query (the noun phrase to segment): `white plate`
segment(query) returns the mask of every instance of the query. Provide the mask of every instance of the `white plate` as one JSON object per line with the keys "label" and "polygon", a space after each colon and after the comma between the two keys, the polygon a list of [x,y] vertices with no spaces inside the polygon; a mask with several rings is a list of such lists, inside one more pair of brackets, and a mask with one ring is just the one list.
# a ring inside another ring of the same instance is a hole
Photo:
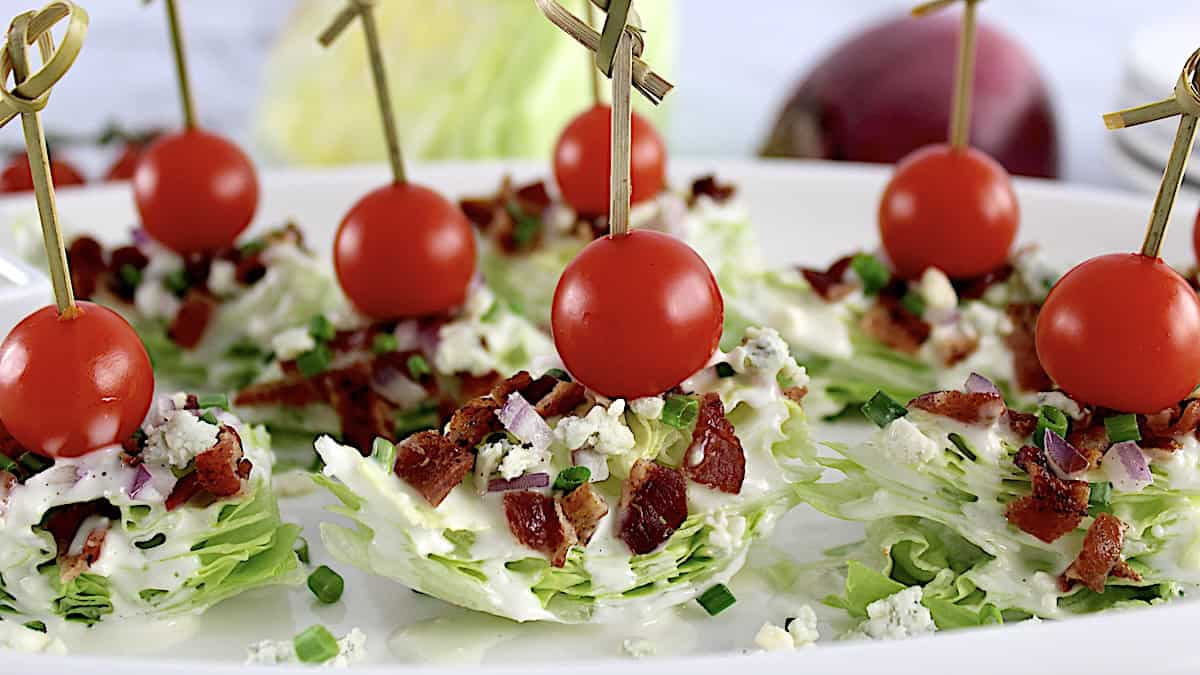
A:
{"label": "white plate", "polygon": [[[368,633],[369,670],[384,671],[380,664],[409,664],[410,672],[479,673],[481,663],[489,673],[611,672],[617,667],[628,673],[688,672],[703,675],[749,667],[763,673],[824,672],[926,673],[952,670],[1010,674],[1054,671],[1108,673],[1187,671],[1200,666],[1200,654],[1188,646],[1200,609],[1190,603],[1035,626],[1012,626],[942,635],[901,643],[831,643],[799,653],[744,655],[754,650],[752,637],[765,619],[779,623],[797,606],[841,589],[818,584],[787,593],[769,590],[759,570],[785,551],[801,561],[817,560],[825,548],[857,539],[862,527],[828,519],[803,506],[783,521],[774,540],[755,551],[750,567],[731,584],[740,602],[718,617],[708,618],[693,603],[648,626],[574,627],[514,624],[462,611],[337,564],[348,589],[341,603],[319,608],[306,589],[257,591],[227,602],[203,616],[144,625],[104,625],[69,636],[73,657],[58,658],[5,654],[0,672],[77,673],[81,668],[127,675],[240,672],[246,644],[259,639],[287,639],[312,623],[322,623],[340,635],[356,625]],[[887,168],[804,162],[677,162],[671,169],[677,183],[717,168],[721,178],[737,183],[772,264],[825,263],[848,250],[874,247],[876,198],[888,174]],[[1055,261],[1067,265],[1097,253],[1138,248],[1151,199],[1025,180],[1017,183],[1023,211],[1022,241],[1041,241]],[[360,194],[388,179],[382,167],[328,171],[290,171],[265,174],[259,224],[270,225],[294,216],[316,250],[327,250],[339,218]],[[69,227],[119,241],[135,220],[127,185],[60,191],[59,208]],[[412,176],[456,196],[490,193],[507,170],[519,177],[539,176],[546,168],[539,164],[455,164],[414,166]],[[329,562],[316,533],[323,495],[283,501],[284,515],[305,525],[315,562]],[[1169,260],[1191,264],[1190,228],[1195,203],[1183,203],[1167,247]],[[662,658],[634,661],[621,656],[623,640],[650,637]],[[31,199],[0,200],[0,223],[33,216]],[[845,438],[862,432],[859,428],[817,428],[817,438]],[[11,235],[3,235],[0,247],[12,247]]]}

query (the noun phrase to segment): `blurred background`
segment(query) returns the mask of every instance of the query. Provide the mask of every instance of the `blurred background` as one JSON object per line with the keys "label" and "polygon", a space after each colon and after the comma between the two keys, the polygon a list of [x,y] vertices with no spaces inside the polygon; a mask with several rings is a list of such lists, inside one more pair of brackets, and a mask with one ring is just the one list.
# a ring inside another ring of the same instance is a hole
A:
{"label": "blurred background", "polygon": [[[647,28],[648,60],[678,86],[662,109],[650,113],[661,126],[674,156],[748,156],[766,154],[888,161],[945,134],[957,20],[955,14],[919,21],[901,19],[910,3],[893,0],[742,0],[639,0],[636,5]],[[993,0],[980,5],[982,22],[973,140],[1016,172],[1104,186],[1154,186],[1174,133],[1173,121],[1115,134],[1105,132],[1100,115],[1119,105],[1147,102],[1169,94],[1183,62],[1200,41],[1200,5],[1172,0],[1143,0],[1133,3],[1050,0]],[[434,159],[510,157],[548,158],[557,132],[589,101],[588,55],[542,19],[530,0],[380,0],[378,9],[404,145],[409,156]],[[319,49],[314,37],[343,4],[337,0],[181,0],[180,7],[201,124],[235,137],[265,164],[340,164],[383,160],[383,151],[360,31],[354,28],[330,50]],[[99,179],[124,148],[123,141],[180,125],[178,104],[162,6],[137,0],[83,1],[93,19],[86,47],[71,75],[57,87],[45,117],[57,157],[75,163],[89,179]],[[22,146],[18,124],[0,131],[0,148],[13,152]],[[581,0],[561,0],[579,14]],[[11,13],[20,3],[4,0]]]}

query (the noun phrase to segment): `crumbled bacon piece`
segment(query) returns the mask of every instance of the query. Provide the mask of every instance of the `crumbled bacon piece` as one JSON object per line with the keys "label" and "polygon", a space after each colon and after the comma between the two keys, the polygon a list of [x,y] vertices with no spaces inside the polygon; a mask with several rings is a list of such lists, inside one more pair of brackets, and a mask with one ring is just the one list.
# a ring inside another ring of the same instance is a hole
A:
{"label": "crumbled bacon piece", "polygon": [[468,448],[455,445],[436,431],[428,430],[413,434],[396,445],[396,462],[393,471],[420,493],[436,509],[454,487],[459,485],[473,466],[474,457]]}
{"label": "crumbled bacon piece", "polygon": [[824,300],[828,302],[837,301],[850,293],[853,287],[845,282],[845,274],[849,269],[854,256],[846,256],[836,260],[826,271],[812,268],[800,268],[800,272],[816,293]]}
{"label": "crumbled bacon piece", "polygon": [[1114,574],[1140,582],[1140,575],[1121,560],[1125,524],[1115,516],[1107,513],[1100,513],[1088,529],[1080,553],[1063,574],[1063,585],[1066,590],[1075,582],[1079,582],[1096,593],[1103,593],[1107,577]]}
{"label": "crumbled bacon piece", "polygon": [[446,436],[449,442],[457,447],[466,449],[473,448],[491,433],[501,430],[503,426],[496,414],[501,405],[491,397],[481,397],[469,401],[454,412],[448,425]]}
{"label": "crumbled bacon piece", "polygon": [[534,382],[532,376],[526,371],[520,371],[512,376],[494,385],[490,392],[491,397],[496,401],[501,402],[506,401],[509,396],[513,393],[520,392],[524,393]]}
{"label": "crumbled bacon piece", "polygon": [[937,415],[950,418],[965,424],[992,424],[1004,414],[1007,408],[1001,395],[993,393],[950,390],[926,393],[910,401],[908,405],[909,409],[918,409]]}
{"label": "crumbled bacon piece", "polygon": [[566,517],[572,526],[579,541],[586,546],[590,541],[600,522],[609,511],[609,507],[602,497],[593,490],[590,483],[584,483],[561,498],[561,507]]}
{"label": "crumbled bacon piece", "polygon": [[534,406],[537,413],[544,418],[549,418],[567,414],[573,410],[585,401],[585,388],[580,384],[573,382],[555,381],[552,389],[541,397]]}
{"label": "crumbled bacon piece", "polygon": [[323,401],[324,396],[320,385],[314,380],[297,376],[283,380],[253,384],[238,392],[234,401],[235,405],[240,406],[271,405],[276,404],[287,407],[297,408]]}
{"label": "crumbled bacon piece", "polygon": [[186,277],[194,288],[208,293],[207,282],[213,258],[211,254],[207,253],[194,253],[187,255],[184,259],[184,269]]}
{"label": "crumbled bacon piece", "polygon": [[1200,400],[1189,400],[1175,407],[1166,409],[1155,414],[1139,416],[1139,425],[1144,438],[1154,439],[1161,438],[1170,439],[1188,434],[1194,433],[1200,424]]}
{"label": "crumbled bacon piece", "polygon": [[1006,281],[1012,275],[1015,270],[1011,264],[1006,263],[1000,267],[983,275],[966,279],[956,280],[952,282],[959,298],[963,300],[976,300],[981,298],[991,286]]}
{"label": "crumbled bacon piece", "polygon": [[1109,440],[1105,425],[1097,420],[1096,423],[1088,424],[1077,423],[1073,425],[1071,430],[1066,440],[1081,453],[1088,461],[1089,469],[1093,469],[1098,467],[1103,456],[1111,444]]}
{"label": "crumbled bacon piece", "polygon": [[46,515],[42,524],[42,528],[51,534],[55,540],[57,553],[60,558],[67,556],[71,544],[84,521],[91,516],[110,512],[114,509],[104,500],[98,499],[93,501],[67,504],[54,508]]}
{"label": "crumbled bacon piece", "polygon": [[1025,438],[1029,437],[1036,432],[1038,418],[1036,415],[1009,409],[1006,414],[1010,430],[1020,438]]}
{"label": "crumbled bacon piece", "polygon": [[359,363],[348,367],[322,373],[319,380],[324,393],[324,398],[335,410],[341,422],[341,433],[343,441],[361,451],[364,455],[369,454],[375,438],[382,437],[390,441],[395,440],[395,432],[392,414],[393,406],[372,389],[370,382],[371,377],[369,363]]}
{"label": "crumbled bacon piece", "polygon": [[680,472],[640,458],[633,467],[624,485],[620,502],[621,518],[619,529],[619,536],[635,554],[645,554],[653,551],[666,541],[686,519],[688,512],[685,480]]}
{"label": "crumbled bacon piece", "polygon": [[165,502],[165,506],[168,511],[172,511],[186,504],[194,497],[202,492],[198,474],[196,472],[192,472],[181,478],[177,482],[171,493],[167,498]]}
{"label": "crumbled bacon piece", "polygon": [[876,302],[869,308],[860,321],[860,326],[864,332],[889,348],[908,354],[915,354],[931,334],[932,326],[905,308],[899,299],[889,294],[881,294]]}
{"label": "crumbled bacon piece", "polygon": [[1005,343],[1012,353],[1016,383],[1021,390],[1036,392],[1047,391],[1053,388],[1053,383],[1042,367],[1036,351],[1035,328],[1039,307],[1032,303],[1013,303],[1006,308],[1006,312],[1013,326],[1012,332],[1004,338]]}
{"label": "crumbled bacon piece", "polygon": [[227,425],[222,425],[219,431],[216,446],[195,456],[195,473],[201,489],[217,497],[230,497],[237,494],[242,489],[242,479],[240,475],[240,464],[243,459],[243,450],[240,438],[235,430]]}
{"label": "crumbled bacon piece", "polygon": [[93,297],[98,289],[100,276],[104,273],[107,267],[104,258],[103,249],[97,240],[86,236],[75,239],[68,248],[67,254],[75,295],[81,299],[89,299]]}
{"label": "crumbled bacon piece", "polygon": [[261,252],[255,252],[241,258],[236,262],[235,273],[235,278],[238,283],[248,286],[254,284],[263,278],[267,274],[267,269]]}
{"label": "crumbled bacon piece", "polygon": [[79,554],[75,555],[61,555],[58,561],[59,565],[59,577],[61,582],[66,583],[73,580],[85,572],[100,558],[108,532],[108,527],[94,529],[87,534],[84,541]]}
{"label": "crumbled bacon piece", "polygon": [[726,418],[722,402],[718,394],[710,392],[701,397],[698,415],[690,446],[684,454],[682,471],[685,476],[696,482],[730,494],[739,494],[745,477],[745,453],[733,426]]}
{"label": "crumbled bacon piece", "polygon": [[172,341],[184,349],[192,349],[201,341],[216,308],[216,301],[208,294],[193,290],[189,291],[168,330],[168,334]]}
{"label": "crumbled bacon piece", "polygon": [[505,512],[510,530],[522,544],[549,557],[553,566],[558,567],[564,566],[568,552],[577,542],[576,534],[571,524],[567,519],[558,500],[534,491],[507,492],[504,497]]}
{"label": "crumbled bacon piece", "polygon": [[801,386],[792,386],[784,389],[783,394],[786,398],[797,404],[802,404],[803,400],[808,393],[808,388]]}
{"label": "crumbled bacon piece", "polygon": [[1035,446],[1025,446],[1016,454],[1015,463],[1029,475],[1033,489],[1031,495],[1019,498],[1010,503],[1006,511],[1006,518],[1018,528],[1045,542],[1050,543],[1075,529],[1087,514],[1087,510],[1090,488],[1086,481],[1068,480],[1059,479],[1049,467],[1044,452]]}
{"label": "crumbled bacon piece", "polygon": [[503,251],[512,253],[537,246],[541,236],[541,228],[521,239],[517,237],[517,216],[540,219],[552,201],[544,183],[538,182],[515,188],[510,176],[506,176],[502,181],[499,191],[493,197],[462,200],[459,205],[470,221],[495,240]]}
{"label": "crumbled bacon piece", "polygon": [[733,184],[720,183],[714,175],[707,175],[693,181],[688,202],[689,207],[693,206],[701,196],[706,196],[718,203],[722,203],[731,199],[736,193],[736,188]]}

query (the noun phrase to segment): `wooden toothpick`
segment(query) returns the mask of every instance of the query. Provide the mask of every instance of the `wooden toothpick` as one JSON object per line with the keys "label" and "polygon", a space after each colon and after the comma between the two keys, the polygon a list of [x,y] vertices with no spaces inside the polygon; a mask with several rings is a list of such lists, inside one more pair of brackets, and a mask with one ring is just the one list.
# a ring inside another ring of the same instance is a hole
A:
{"label": "wooden toothpick", "polygon": [[628,234],[631,196],[631,89],[636,88],[656,105],[674,86],[653,72],[640,58],[644,43],[636,23],[630,0],[605,0],[596,3],[607,12],[602,33],[597,34],[592,28],[565,10],[554,0],[533,0],[551,22],[595,53],[596,70],[610,77],[612,85],[610,201],[609,216],[609,229],[611,237]]}
{"label": "wooden toothpick", "polygon": [[[599,69],[595,67],[591,59],[588,62],[593,102],[596,106],[602,104],[602,87]],[[595,8],[591,0],[581,0],[585,6],[587,24],[589,28],[595,23]]]}
{"label": "wooden toothpick", "polygon": [[402,159],[401,148],[388,86],[378,31],[373,12],[374,0],[347,0],[347,5],[334,19],[318,38],[319,43],[325,47],[330,46],[357,17],[361,20],[365,39],[388,152],[388,159],[395,183],[402,184],[406,182],[406,175]]}
{"label": "wooden toothpick", "polygon": [[169,34],[172,47],[181,103],[185,129],[193,129],[196,125],[193,99],[191,90],[181,27],[175,0],[164,0],[168,22]]}
{"label": "wooden toothpick", "polygon": [[979,0],[933,0],[913,8],[912,15],[920,17],[936,12],[960,1],[964,2],[961,30],[958,43],[955,87],[953,97],[949,133],[949,141],[951,148],[962,149],[969,145],[971,110],[975,64],[977,24],[976,17],[976,4]]}
{"label": "wooden toothpick", "polygon": [[1143,255],[1157,258],[1160,254],[1169,219],[1186,170],[1188,159],[1192,151],[1200,118],[1200,48],[1188,58],[1175,87],[1174,94],[1167,99],[1104,115],[1104,120],[1107,128],[1113,130],[1142,124],[1178,115],[1180,120],[1173,146],[1157,193],[1141,251]]}
{"label": "wooden toothpick", "polygon": [[[11,23],[3,51],[0,55],[0,110],[4,111],[0,119],[1,127],[19,114],[21,118],[52,285],[58,312],[65,319],[79,314],[73,292],[63,239],[59,225],[45,136],[39,113],[47,104],[51,87],[66,73],[80,50],[89,19],[83,9],[66,0],[57,0],[37,12],[20,13]],[[32,72],[27,53],[28,47],[37,43],[42,59],[42,67]],[[69,19],[61,46],[56,49],[51,30],[62,19]],[[6,87],[10,73],[16,86],[10,91]]]}

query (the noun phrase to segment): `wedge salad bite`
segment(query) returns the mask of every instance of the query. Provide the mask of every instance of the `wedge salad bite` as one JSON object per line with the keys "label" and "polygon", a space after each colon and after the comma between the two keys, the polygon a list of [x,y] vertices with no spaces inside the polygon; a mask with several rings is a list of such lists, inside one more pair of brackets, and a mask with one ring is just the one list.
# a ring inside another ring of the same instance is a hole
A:
{"label": "wedge salad bite", "polygon": [[[300,434],[308,448],[317,435],[332,433],[364,455],[370,454],[375,438],[396,442],[417,431],[439,427],[460,403],[483,393],[536,358],[553,354],[550,341],[538,328],[496,300],[491,290],[477,281],[475,234],[461,209],[434,190],[410,182],[406,176],[381,63],[373,70],[392,170],[392,182],[369,192],[353,205],[339,225],[332,250],[336,276],[347,302],[339,309],[312,316],[308,324],[274,335],[271,363],[254,382],[237,393],[235,403],[242,414],[267,423],[272,430]],[[355,18],[373,22],[370,13],[344,10],[319,40],[331,44]],[[368,30],[368,52],[375,61],[379,46]]]}
{"label": "wedge salad bite", "polygon": [[[1019,220],[1019,206],[1009,173],[994,159],[969,145],[974,56],[975,6],[970,0],[964,9],[948,143],[920,147],[898,163],[880,199],[878,222],[881,246],[878,255],[856,254],[837,260],[827,269],[769,272],[732,291],[731,316],[735,321],[776,325],[814,377],[816,395],[827,400],[822,413],[854,411],[880,388],[904,400],[927,390],[952,386],[969,372],[978,371],[995,381],[1019,406],[1032,404],[1032,395],[1050,386],[1037,363],[1032,337],[1038,306],[1056,277],[1029,249],[1013,251]],[[934,1],[917,6],[914,15],[929,14],[953,3]]]}
{"label": "wedge salad bite", "polygon": [[[616,192],[609,235],[593,240],[567,265],[557,285],[551,309],[552,334],[564,367],[536,374],[520,372],[458,408],[443,428],[418,432],[396,444],[376,439],[369,457],[325,437],[315,444],[326,466],[318,480],[342,502],[334,510],[352,524],[324,523],[321,535],[329,551],[342,560],[456,605],[520,621],[615,623],[649,618],[695,598],[712,615],[736,601],[724,584],[741,568],[751,542],[771,532],[779,516],[794,503],[794,483],[817,480],[801,400],[808,379],[773,329],[750,329],[741,345],[726,353],[718,351],[724,308],[716,280],[702,258],[677,237],[649,230],[629,230],[629,203]],[[613,72],[616,126],[627,125],[632,34],[621,21],[608,22],[619,40]]]}
{"label": "wedge salad bite", "polygon": [[[541,180],[518,184],[506,176],[494,196],[459,200],[460,207],[480,233],[480,269],[489,286],[513,309],[541,326],[549,325],[553,289],[564,267],[588,243],[608,231],[606,210],[594,215],[580,210]],[[699,177],[682,193],[667,189],[664,176],[657,179],[658,191],[643,195],[638,192],[638,174],[634,174],[634,205],[631,212],[632,226],[668,233],[683,239],[705,259],[722,284],[763,264],[745,209],[737,202],[735,186],[719,182],[714,176]],[[598,178],[607,191],[607,175]],[[654,133],[646,121],[647,133]]]}

